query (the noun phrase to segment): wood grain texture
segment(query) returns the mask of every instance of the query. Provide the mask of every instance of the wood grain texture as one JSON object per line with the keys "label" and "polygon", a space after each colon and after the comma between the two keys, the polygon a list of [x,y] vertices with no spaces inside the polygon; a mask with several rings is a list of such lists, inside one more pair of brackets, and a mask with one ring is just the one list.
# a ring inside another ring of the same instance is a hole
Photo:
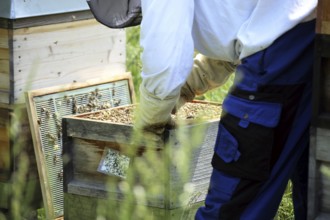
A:
{"label": "wood grain texture", "polygon": [[[213,150],[217,132],[218,120],[214,120],[198,124],[190,124],[183,127],[179,131],[173,130],[168,130],[168,151],[154,151],[157,158],[154,166],[144,155],[136,154],[130,164],[131,167],[147,164],[149,168],[143,172],[159,187],[159,191],[157,195],[147,194],[147,200],[148,206],[166,209],[175,209],[183,205],[179,200],[179,196],[183,191],[184,186],[182,177],[186,176],[184,180],[194,185],[194,201],[199,202],[204,200],[209,184],[209,179],[212,169],[210,162],[213,155]],[[72,140],[64,145],[64,149],[70,152],[67,156],[71,164],[69,181],[65,182],[66,186],[66,193],[91,197],[96,197],[101,199],[106,198],[110,193],[113,198],[120,198],[122,192],[105,190],[108,183],[116,184],[121,179],[102,174],[97,171],[104,149],[109,148],[118,150],[125,154],[125,149],[132,147],[130,138],[133,133],[133,125],[114,123],[83,118],[83,116],[91,113],[77,115],[64,117],[63,121],[65,130],[65,135]],[[187,170],[182,174],[182,165],[172,158],[177,158],[178,152],[183,149],[190,149],[184,152],[189,159],[186,163]],[[182,137],[193,137],[200,136],[200,138],[193,141],[182,141]],[[142,179],[146,177],[139,177]],[[165,177],[166,180],[162,182]]]}
{"label": "wood grain texture", "polygon": [[[112,29],[105,27],[93,19],[85,20],[56,24],[46,25],[16,29],[12,30],[12,38],[13,46],[10,61],[13,65],[12,76],[13,74],[13,103],[24,103],[24,98],[22,95],[25,91],[45,88],[56,85],[66,84],[74,82],[83,82],[95,78],[104,78],[116,74],[125,72],[126,68],[125,64],[126,60],[126,36],[124,30]],[[1,86],[5,88],[9,86],[8,77],[0,84],[0,93],[1,91]],[[8,93],[1,98],[4,103],[9,103]],[[2,67],[6,69],[2,72],[8,72],[8,67]]]}
{"label": "wood grain texture", "polygon": [[9,31],[5,29],[0,28],[0,103],[9,103],[10,83],[10,57],[9,38],[10,38]]}
{"label": "wood grain texture", "polygon": [[318,1],[317,14],[317,23],[316,32],[320,34],[330,34],[330,1],[328,0],[320,0]]}
{"label": "wood grain texture", "polygon": [[[51,219],[58,216],[58,211],[64,212],[61,208],[55,207],[62,197],[63,190],[62,189],[58,191],[52,190],[56,187],[64,186],[61,182],[54,182],[54,176],[51,172],[55,168],[59,168],[60,163],[62,165],[61,159],[54,164],[54,158],[49,156],[49,151],[54,154],[54,149],[51,144],[46,144],[42,140],[47,140],[47,136],[43,136],[52,126],[52,122],[50,122],[49,127],[43,127],[43,123],[39,124],[39,120],[37,111],[40,108],[38,99],[55,95],[58,98],[62,96],[63,100],[66,95],[70,94],[70,90],[74,90],[76,94],[86,94],[86,88],[89,92],[92,88],[94,92],[97,86],[108,85],[113,82],[114,84],[118,81],[132,81],[131,74],[126,72],[121,74],[116,74],[100,79],[95,78],[84,82],[79,82],[49,87],[44,89],[32,90],[25,93],[31,130],[33,138],[35,153],[37,160],[38,170],[42,189],[42,193],[47,217]],[[72,179],[71,170],[73,172],[72,163],[65,155],[63,157],[64,167],[70,171],[63,173],[64,181]],[[99,154],[92,152],[89,154],[84,154],[82,158],[85,158],[88,162],[88,156],[93,159]],[[67,107],[68,108],[61,117],[74,114],[72,107]],[[130,96],[130,95],[135,96],[132,92],[135,88],[127,88],[127,95]],[[63,143],[66,144],[71,143],[70,138],[63,138]],[[64,124],[63,129],[63,137],[67,131]],[[54,103],[46,107],[55,109]],[[89,178],[96,182],[95,174]],[[83,160],[80,164],[83,168],[86,167]],[[89,146],[88,143],[81,146]],[[77,172],[78,177],[81,172]],[[58,173],[56,173],[56,178],[58,178]],[[65,153],[67,150],[62,148]],[[89,160],[90,164],[94,161]]]}
{"label": "wood grain texture", "polygon": [[327,162],[330,162],[330,130],[326,129],[319,128],[317,129],[316,146],[316,159],[319,160]]}

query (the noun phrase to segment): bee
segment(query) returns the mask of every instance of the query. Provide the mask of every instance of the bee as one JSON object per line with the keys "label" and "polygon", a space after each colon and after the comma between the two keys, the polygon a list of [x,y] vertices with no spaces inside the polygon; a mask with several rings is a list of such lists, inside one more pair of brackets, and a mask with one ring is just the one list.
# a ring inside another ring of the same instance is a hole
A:
{"label": "bee", "polygon": [[55,154],[53,158],[53,162],[55,166],[60,160],[60,159],[59,155]]}
{"label": "bee", "polygon": [[50,143],[51,141],[52,145],[53,143],[54,145],[57,140],[56,136],[52,134],[48,133],[47,136],[49,140]]}
{"label": "bee", "polygon": [[59,181],[63,181],[63,170],[61,170],[57,175]]}
{"label": "bee", "polygon": [[121,99],[114,99],[114,106],[116,107],[120,105],[121,101]]}

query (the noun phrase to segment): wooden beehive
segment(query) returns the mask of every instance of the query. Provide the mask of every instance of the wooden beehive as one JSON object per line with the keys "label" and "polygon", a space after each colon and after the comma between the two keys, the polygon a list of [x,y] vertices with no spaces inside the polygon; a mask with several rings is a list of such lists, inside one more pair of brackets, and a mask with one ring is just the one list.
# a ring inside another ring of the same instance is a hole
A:
{"label": "wooden beehive", "polygon": [[63,159],[62,128],[61,121],[62,117],[76,114],[84,112],[89,112],[132,103],[134,98],[134,91],[129,89],[133,87],[130,73],[122,73],[119,75],[113,75],[107,79],[97,80],[93,80],[83,83],[76,83],[52,87],[45,89],[27,91],[26,96],[29,118],[34,145],[34,149],[37,160],[38,170],[47,219],[52,219],[63,216],[64,207],[63,184]]}
{"label": "wooden beehive", "polygon": [[[125,30],[114,30],[107,28],[96,21],[89,10],[86,2],[77,0],[70,1],[60,0],[55,3],[46,0],[41,2],[31,1],[4,0],[0,2],[0,139],[0,209],[10,213],[10,199],[13,183],[10,179],[16,172],[19,166],[19,156],[14,154],[14,146],[20,145],[21,151],[26,153],[31,157],[26,185],[34,185],[35,195],[31,202],[33,207],[40,208],[42,204],[41,191],[30,129],[25,106],[24,91],[46,88],[52,86],[85,81],[96,78],[105,78],[113,73],[126,72],[125,58],[126,59]],[[21,131],[15,131],[19,140],[9,134],[19,117]],[[18,118],[16,109],[23,109]]]}
{"label": "wooden beehive", "polygon": [[330,88],[330,7],[330,0],[321,0],[318,2],[317,17],[317,23],[315,47],[315,53],[313,91],[313,113],[311,131],[309,170],[309,181],[308,204],[308,220],[321,220],[330,219]]}
{"label": "wooden beehive", "polygon": [[[133,192],[124,192],[117,187],[110,189],[106,187],[110,184],[120,185],[127,180],[120,175],[116,175],[117,171],[111,173],[105,174],[99,170],[100,164],[104,163],[104,155],[106,150],[118,152],[119,155],[129,157],[133,165],[136,161],[145,160],[143,155],[128,156],[126,150],[132,147],[133,125],[103,121],[88,118],[89,113],[72,116],[63,117],[63,147],[65,155],[68,159],[68,163],[64,167],[64,173],[65,219],[89,219],[90,216],[97,216],[97,208],[94,204],[103,204],[110,200],[116,200],[120,203],[124,201],[128,194]],[[217,133],[219,118],[201,122],[183,125],[179,133],[190,139],[180,139],[177,129],[167,130],[165,136],[166,147],[169,151],[162,150],[158,151],[154,149],[146,149],[154,152],[159,156],[159,160],[156,159],[159,167],[163,167],[168,176],[162,183],[156,181],[161,175],[161,168],[152,171],[146,170],[148,177],[160,186],[160,191],[153,195],[146,194],[146,200],[136,201],[137,205],[143,205],[148,207],[148,213],[156,219],[182,219],[182,216],[185,212],[189,217],[183,219],[193,219],[197,207],[202,205],[209,186],[209,181],[212,169],[211,162],[215,140]],[[178,153],[184,149],[189,149],[185,156],[189,158],[187,164],[182,164],[175,159]],[[182,194],[187,183],[195,189],[187,195],[186,199],[180,201],[180,195]],[[189,168],[187,172],[189,178],[183,181],[180,171],[184,165]],[[200,142],[194,143],[192,136],[201,136]],[[95,112],[92,114],[97,114],[100,112]],[[89,202],[87,198],[91,198]]]}

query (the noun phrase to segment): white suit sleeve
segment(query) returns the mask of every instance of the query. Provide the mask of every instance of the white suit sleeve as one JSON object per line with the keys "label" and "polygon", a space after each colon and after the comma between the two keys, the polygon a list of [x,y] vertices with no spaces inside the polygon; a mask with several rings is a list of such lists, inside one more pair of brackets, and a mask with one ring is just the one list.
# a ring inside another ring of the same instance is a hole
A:
{"label": "white suit sleeve", "polygon": [[174,96],[180,93],[180,88],[186,80],[192,68],[194,47],[191,31],[192,31],[194,12],[194,1],[188,0],[142,0],[142,7],[143,19],[141,25],[141,29],[140,42],[143,49],[142,56],[142,85],[147,91],[161,99],[171,96]]}

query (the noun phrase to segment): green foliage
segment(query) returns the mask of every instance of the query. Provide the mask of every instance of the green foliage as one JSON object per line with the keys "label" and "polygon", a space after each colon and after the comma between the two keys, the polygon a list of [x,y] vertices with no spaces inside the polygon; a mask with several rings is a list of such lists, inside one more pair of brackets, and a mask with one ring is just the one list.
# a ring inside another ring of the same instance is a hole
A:
{"label": "green foliage", "polygon": [[291,187],[292,189],[292,184],[293,183],[289,182],[285,191],[284,195],[283,195],[281,203],[279,207],[277,215],[276,220],[293,220],[294,218],[294,213],[292,199],[292,192]]}
{"label": "green foliage", "polygon": [[127,69],[132,75],[133,76],[134,88],[136,95],[137,99],[139,96],[139,89],[138,89],[141,82],[141,75],[140,75],[142,67],[140,56],[142,51],[142,49],[139,42],[140,37],[139,36],[140,28],[141,27],[137,26],[135,27],[131,27],[126,29],[126,36],[127,40],[126,49],[126,63]]}

